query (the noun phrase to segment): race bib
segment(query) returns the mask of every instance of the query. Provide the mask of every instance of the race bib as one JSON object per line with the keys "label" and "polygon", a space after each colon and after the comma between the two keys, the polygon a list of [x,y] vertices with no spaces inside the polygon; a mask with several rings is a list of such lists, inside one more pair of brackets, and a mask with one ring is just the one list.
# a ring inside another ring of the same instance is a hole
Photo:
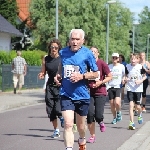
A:
{"label": "race bib", "polygon": [[79,66],[69,65],[65,65],[64,68],[64,78],[69,78],[73,72],[79,72]]}
{"label": "race bib", "polygon": [[113,85],[117,85],[121,84],[121,82],[119,78],[119,75],[117,74],[112,74],[112,78],[111,83]]}

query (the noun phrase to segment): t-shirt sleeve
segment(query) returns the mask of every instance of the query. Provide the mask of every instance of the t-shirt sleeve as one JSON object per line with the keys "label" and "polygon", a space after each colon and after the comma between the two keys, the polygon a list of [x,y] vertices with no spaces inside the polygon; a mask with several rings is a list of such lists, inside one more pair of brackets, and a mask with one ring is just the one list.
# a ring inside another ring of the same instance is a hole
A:
{"label": "t-shirt sleeve", "polygon": [[146,74],[146,72],[144,68],[143,67],[142,65],[141,74]]}
{"label": "t-shirt sleeve", "polygon": [[126,66],[122,65],[122,74],[125,75],[125,67]]}
{"label": "t-shirt sleeve", "polygon": [[23,62],[25,66],[27,64],[24,58],[23,57]]}
{"label": "t-shirt sleeve", "polygon": [[110,70],[108,64],[107,65],[104,61],[102,64],[102,67],[104,75],[108,75],[110,72]]}
{"label": "t-shirt sleeve", "polygon": [[94,71],[98,71],[98,69],[95,58],[92,52],[89,50],[88,54],[87,67],[88,68],[89,67],[91,71],[96,72]]}

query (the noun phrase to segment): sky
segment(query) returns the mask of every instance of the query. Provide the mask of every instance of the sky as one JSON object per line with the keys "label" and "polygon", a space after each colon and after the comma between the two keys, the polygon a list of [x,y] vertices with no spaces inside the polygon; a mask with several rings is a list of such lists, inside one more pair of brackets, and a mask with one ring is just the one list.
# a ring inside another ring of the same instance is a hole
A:
{"label": "sky", "polygon": [[135,18],[139,19],[138,18],[138,15],[142,10],[144,7],[144,6],[148,6],[150,9],[150,0],[118,0],[123,3],[124,3],[124,5],[130,9],[130,11],[135,13]]}

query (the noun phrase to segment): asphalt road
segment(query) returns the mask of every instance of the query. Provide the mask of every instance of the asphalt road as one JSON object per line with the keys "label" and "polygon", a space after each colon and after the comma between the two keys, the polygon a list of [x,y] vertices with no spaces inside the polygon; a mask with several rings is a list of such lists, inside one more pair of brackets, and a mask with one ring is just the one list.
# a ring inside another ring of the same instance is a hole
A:
{"label": "asphalt road", "polygon": [[[53,139],[49,136],[53,133],[53,128],[47,117],[45,109],[45,103],[40,103],[40,104],[19,109],[4,112],[0,114],[0,150],[61,150],[59,149],[65,150],[63,142],[63,138],[62,134],[63,130],[60,126],[61,137],[57,139]],[[115,125],[109,124],[112,120],[112,116],[108,102],[106,102],[104,119],[106,126],[106,132],[101,133],[97,124],[96,126],[96,143],[92,144],[88,143],[87,146],[87,150],[97,149],[100,150],[116,150],[135,133],[146,123],[144,122],[150,121],[150,102],[148,101],[147,113],[143,114],[144,121],[143,125],[139,125],[137,121],[137,116],[135,119],[136,130],[128,130],[129,118],[128,107],[128,103],[129,102],[125,101],[125,106],[122,111],[123,117],[122,121]],[[77,141],[78,137],[78,133],[75,133],[75,139],[74,150],[78,150],[78,146]],[[86,136],[87,140],[90,136],[88,131]],[[150,99],[150,97],[147,98]],[[40,92],[39,95],[40,97]],[[36,96],[37,98],[37,93]]]}

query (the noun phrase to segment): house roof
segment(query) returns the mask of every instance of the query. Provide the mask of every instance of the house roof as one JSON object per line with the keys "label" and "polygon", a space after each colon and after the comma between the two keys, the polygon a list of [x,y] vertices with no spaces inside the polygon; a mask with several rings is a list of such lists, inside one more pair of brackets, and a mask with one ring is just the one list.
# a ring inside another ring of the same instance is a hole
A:
{"label": "house roof", "polygon": [[18,17],[19,17],[21,21],[28,21],[25,23],[29,26],[32,26],[29,16],[30,15],[29,10],[29,5],[31,1],[32,0],[16,0],[18,8],[19,8],[19,12]]}
{"label": "house roof", "polygon": [[23,34],[18,30],[10,23],[0,14],[0,32],[3,32],[8,33],[14,36],[23,36]]}

